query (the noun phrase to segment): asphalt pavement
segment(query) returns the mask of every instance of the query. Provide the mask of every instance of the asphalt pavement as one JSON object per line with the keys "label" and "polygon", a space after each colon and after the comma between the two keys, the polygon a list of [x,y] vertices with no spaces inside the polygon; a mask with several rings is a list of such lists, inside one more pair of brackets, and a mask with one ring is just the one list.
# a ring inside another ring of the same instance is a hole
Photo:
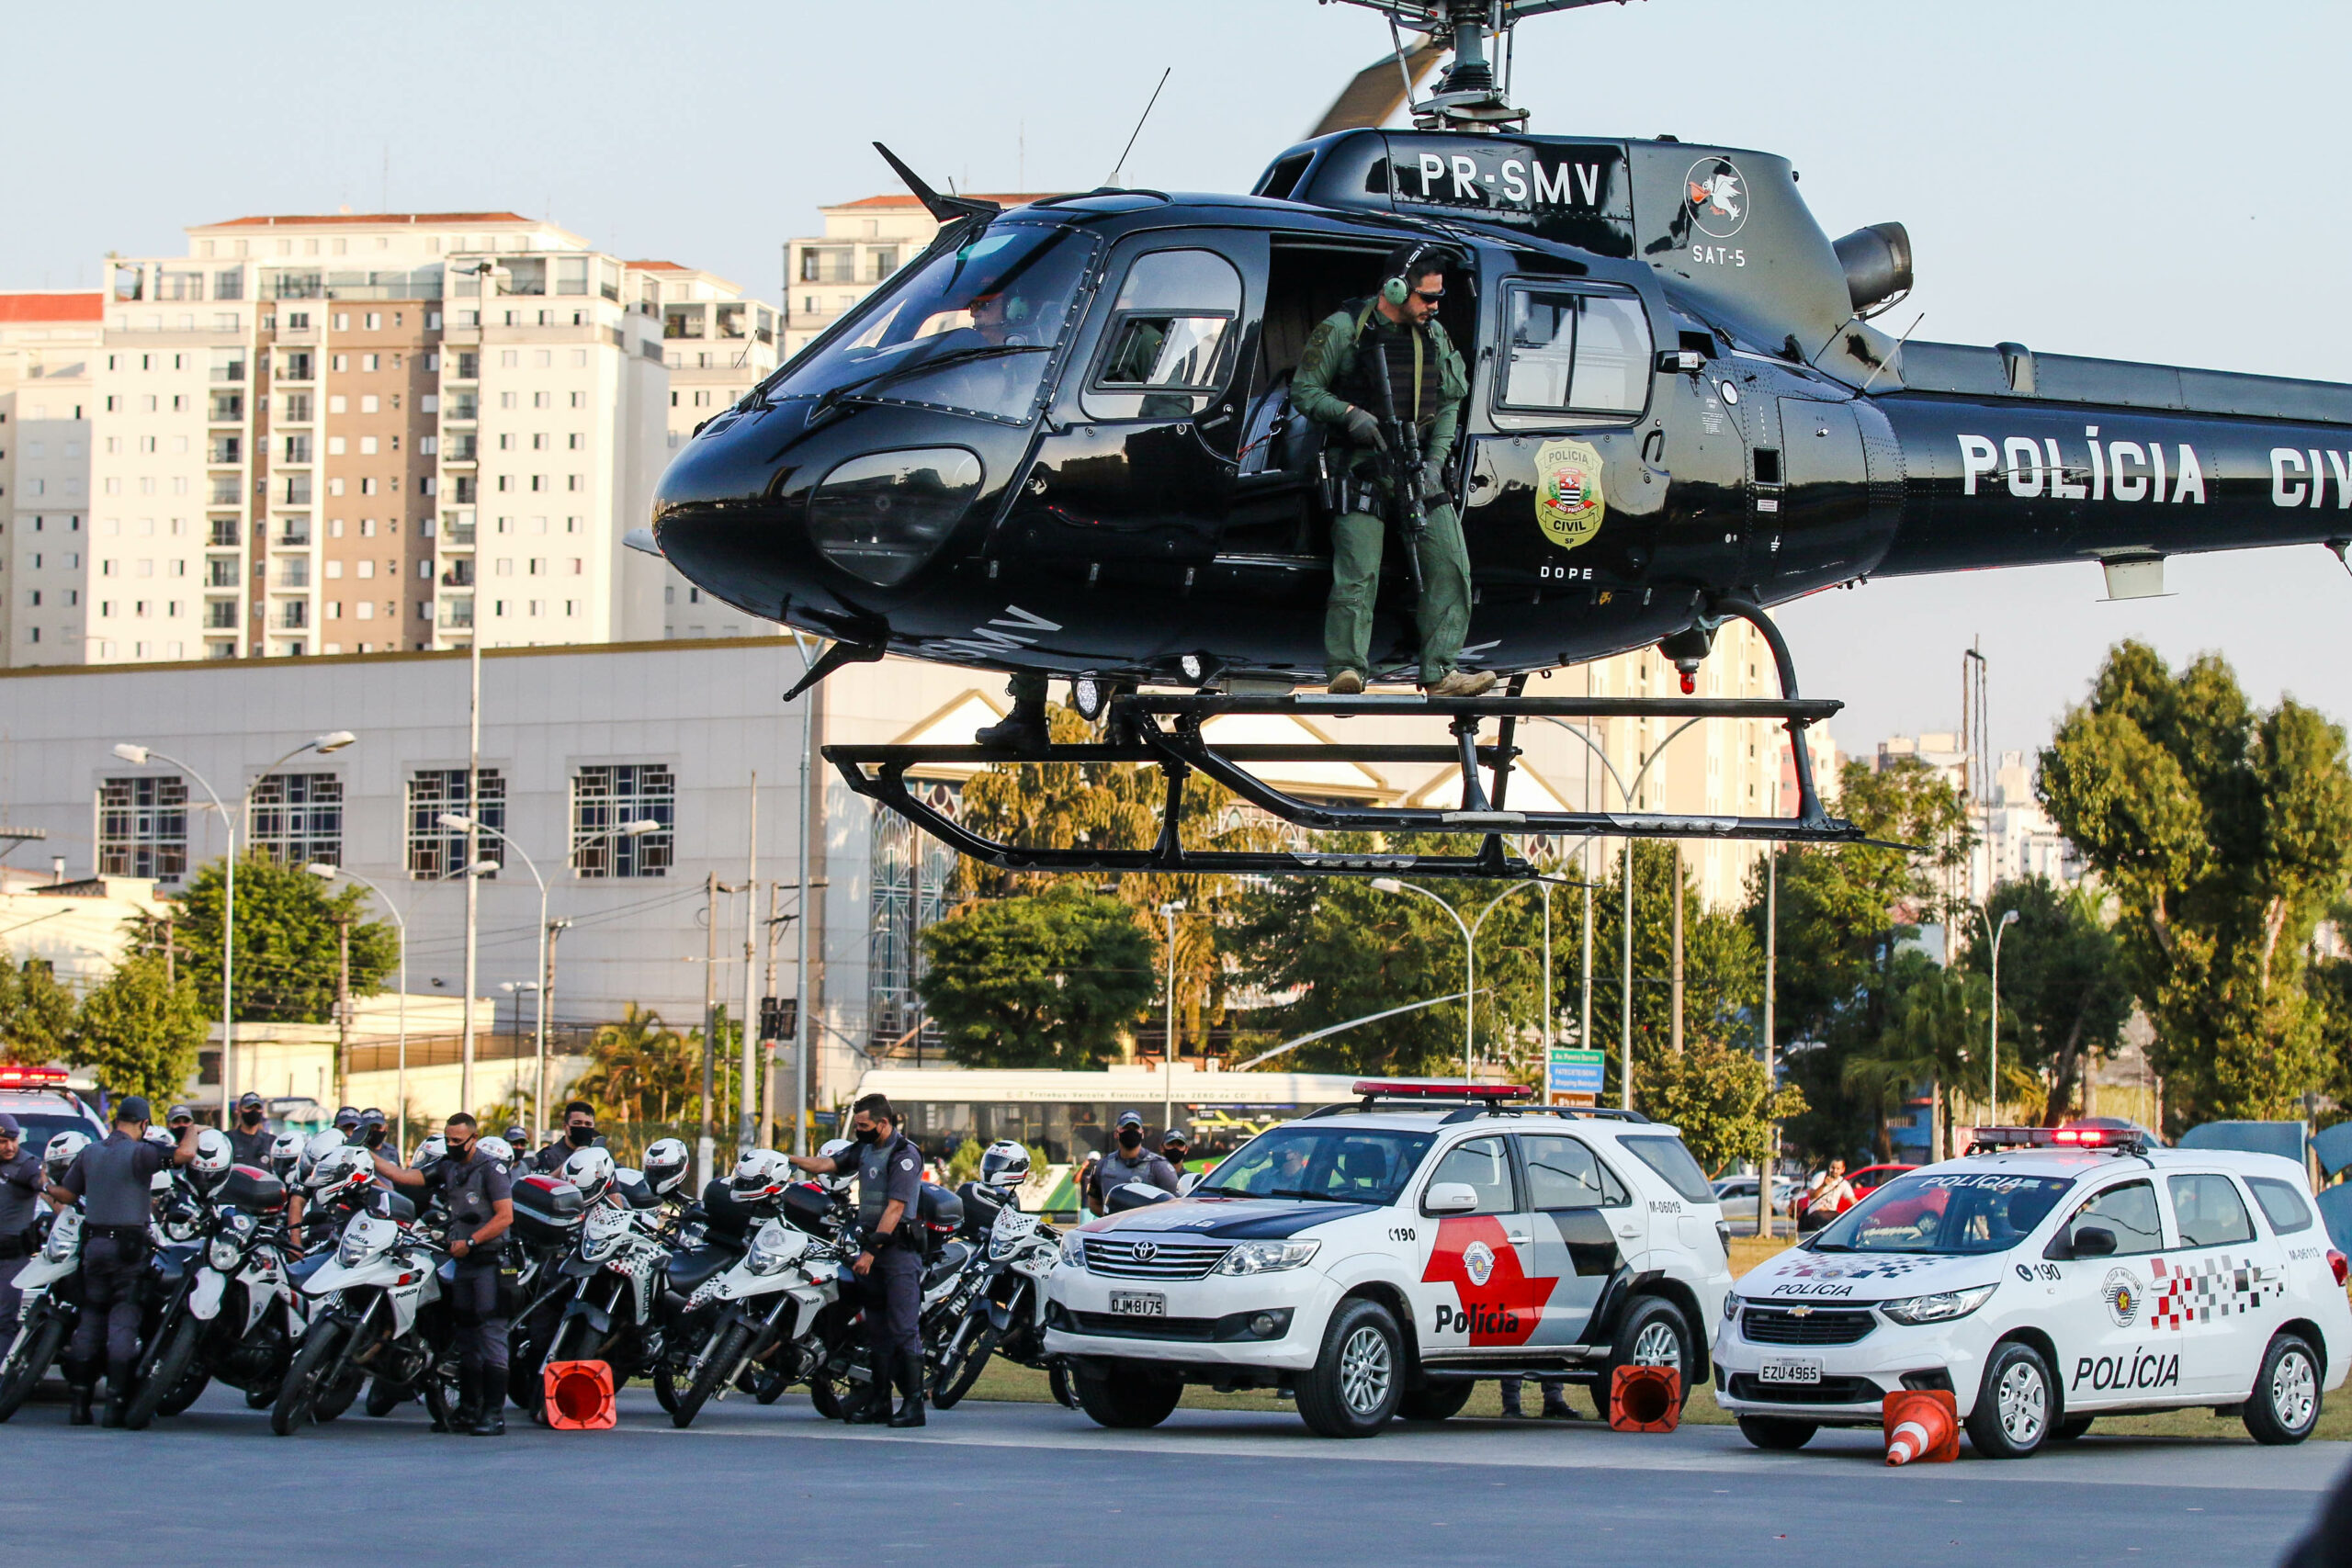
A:
{"label": "asphalt pavement", "polygon": [[1289,1415],[1182,1410],[1151,1432],[1109,1433],[1055,1405],[967,1403],[911,1434],[824,1422],[798,1397],[764,1408],[736,1395],[679,1433],[642,1391],[628,1392],[616,1430],[559,1434],[515,1423],[503,1440],[432,1436],[418,1407],[376,1421],[358,1413],[282,1439],[235,1394],[215,1393],[145,1434],[66,1427],[61,1404],[34,1404],[0,1429],[0,1462],[17,1482],[0,1494],[0,1526],[23,1551],[73,1536],[72,1562],[248,1565],[261,1557],[362,1546],[369,1561],[457,1562],[480,1544],[504,1560],[720,1564],[816,1562],[1100,1568],[1104,1562],[1333,1564],[1512,1562],[1670,1564],[2213,1564],[2260,1568],[2278,1560],[2352,1459],[2352,1443],[2263,1450],[2240,1441],[2090,1438],[2028,1461],[1884,1467],[1873,1433],[1826,1433],[1797,1455],[1757,1452],[1730,1427],[1692,1426],[1666,1436],[1617,1435],[1594,1423],[1455,1421],[1348,1443],[1316,1439]]}

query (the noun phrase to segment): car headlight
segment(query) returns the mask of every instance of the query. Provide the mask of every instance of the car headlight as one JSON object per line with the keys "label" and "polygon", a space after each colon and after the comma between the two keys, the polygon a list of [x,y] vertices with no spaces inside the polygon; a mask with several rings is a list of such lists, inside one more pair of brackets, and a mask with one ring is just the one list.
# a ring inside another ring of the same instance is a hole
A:
{"label": "car headlight", "polygon": [[1736,1292],[1727,1292],[1724,1298],[1722,1312],[1723,1318],[1727,1322],[1736,1318],[1742,1303]]}
{"label": "car headlight", "polygon": [[1950,1321],[1963,1317],[1979,1309],[1996,1291],[1997,1284],[1988,1284],[1968,1290],[1942,1292],[1876,1303],[1880,1312],[1899,1324],[1917,1325]]}
{"label": "car headlight", "polygon": [[1246,1276],[1296,1268],[1307,1262],[1319,1249],[1319,1240],[1282,1240],[1278,1241],[1244,1241],[1235,1246],[1217,1266],[1216,1271],[1223,1274]]}
{"label": "car headlight", "polygon": [[1084,1236],[1077,1232],[1072,1232],[1062,1238],[1060,1252],[1060,1262],[1064,1265],[1082,1269],[1087,1267]]}
{"label": "car headlight", "polygon": [[940,447],[872,454],[849,459],[830,471],[808,498],[808,526],[811,541],[831,562],[865,581],[883,587],[898,585],[924,565],[946,540],[981,489],[984,468],[976,454],[960,447]]}

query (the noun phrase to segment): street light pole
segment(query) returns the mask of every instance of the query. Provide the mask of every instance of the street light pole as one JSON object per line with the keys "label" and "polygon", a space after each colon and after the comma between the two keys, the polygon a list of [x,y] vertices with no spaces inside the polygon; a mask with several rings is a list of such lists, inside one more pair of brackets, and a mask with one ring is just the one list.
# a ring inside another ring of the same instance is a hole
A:
{"label": "street light pole", "polygon": [[1994,931],[1990,955],[1991,987],[1990,1023],[1988,1045],[1988,1121],[1998,1126],[1997,1039],[1998,1015],[1998,965],[2002,941],[2007,929],[2019,919],[2018,911],[2013,908],[2004,912]]}
{"label": "street light pole", "polygon": [[1163,1139],[1172,1128],[1173,1073],[1177,1054],[1174,1017],[1175,956],[1175,917],[1187,907],[1184,900],[1173,900],[1159,906],[1166,925],[1167,947],[1165,1020],[1166,1033],[1163,1053]]}
{"label": "street light pole", "polygon": [[1408,892],[1427,898],[1444,910],[1459,928],[1464,938],[1465,951],[1464,1077],[1473,1077],[1475,1004],[1475,945],[1471,930],[1450,902],[1425,888],[1392,878],[1374,878],[1370,885],[1374,890],[1391,894]]}
{"label": "street light pole", "polygon": [[460,1109],[471,1113],[475,1107],[473,1084],[476,1053],[474,1014],[478,971],[479,876],[472,872],[480,858],[480,774],[481,635],[478,585],[469,604],[469,723],[465,814],[465,860],[469,871],[465,883]]}
{"label": "street light pole", "polygon": [[404,917],[380,887],[365,876],[335,865],[315,863],[306,865],[308,873],[329,882],[340,875],[358,883],[374,893],[395,921],[399,943],[399,992],[397,1003],[396,1114],[400,1119],[400,1135],[405,1148],[405,1075],[407,1050],[405,1003],[408,988],[407,936]]}
{"label": "street light pole", "polygon": [[[235,1092],[233,1078],[233,974],[235,890],[238,832],[250,802],[251,785],[241,795],[241,813],[232,820],[217,793],[200,773],[183,761],[136,743],[118,743],[112,747],[113,755],[138,767],[156,760],[184,770],[196,780],[223,820],[225,840],[221,996],[220,1125],[224,1130],[232,1124]],[[311,750],[326,755],[353,744],[356,738],[351,731],[339,730],[323,733],[288,750],[262,771],[265,778],[288,761]]]}

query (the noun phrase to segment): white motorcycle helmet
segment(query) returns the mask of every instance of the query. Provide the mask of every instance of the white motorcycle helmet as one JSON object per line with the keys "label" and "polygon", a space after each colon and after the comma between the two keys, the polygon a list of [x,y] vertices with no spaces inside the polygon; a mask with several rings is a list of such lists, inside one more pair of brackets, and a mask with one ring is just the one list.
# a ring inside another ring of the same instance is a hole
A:
{"label": "white motorcycle helmet", "polygon": [[729,1184],[733,1197],[740,1201],[772,1197],[796,1178],[786,1156],[771,1149],[751,1149],[743,1152],[736,1164]]}
{"label": "white motorcycle helmet", "polygon": [[586,1202],[593,1205],[612,1190],[616,1179],[616,1165],[608,1150],[593,1146],[578,1150],[567,1158],[561,1169],[561,1179],[578,1188]]}
{"label": "white motorcycle helmet", "polygon": [[430,1167],[447,1156],[447,1151],[446,1135],[435,1134],[421,1141],[411,1162],[412,1168],[421,1169]]}
{"label": "white motorcycle helmet", "polygon": [[1028,1149],[1022,1144],[1013,1140],[1000,1140],[990,1145],[983,1154],[979,1168],[979,1180],[983,1185],[995,1186],[1018,1185],[1027,1180],[1031,1174],[1032,1163]]}
{"label": "white motorcycle helmet", "polygon": [[232,1146],[226,1134],[216,1129],[207,1128],[198,1134],[195,1140],[196,1153],[187,1168],[191,1182],[200,1190],[209,1190],[227,1177],[234,1162]]}
{"label": "white motorcycle helmet", "polygon": [[178,1145],[178,1140],[171,1132],[160,1127],[151,1127],[144,1136],[145,1141],[166,1150],[175,1151]]}
{"label": "white motorcycle helmet", "polygon": [[515,1157],[514,1147],[508,1140],[495,1135],[477,1138],[476,1148],[482,1156],[503,1166],[512,1167]]}
{"label": "white motorcycle helmet", "polygon": [[677,1190],[684,1180],[690,1162],[689,1149],[683,1140],[675,1138],[662,1138],[650,1145],[644,1155],[643,1170],[646,1180],[656,1194],[666,1195]]}
{"label": "white motorcycle helmet", "polygon": [[299,1179],[307,1182],[322,1160],[334,1152],[350,1146],[341,1132],[329,1129],[311,1135],[303,1145],[297,1172]]}
{"label": "white motorcycle helmet", "polygon": [[292,1177],[303,1161],[305,1140],[299,1133],[288,1131],[279,1134],[273,1142],[267,1157],[270,1169],[284,1181]]}
{"label": "white motorcycle helmet", "polygon": [[847,1193],[852,1171],[856,1165],[860,1145],[852,1138],[837,1138],[824,1143],[818,1151],[820,1156],[834,1160],[842,1168],[831,1175],[814,1178],[818,1183],[835,1194]]}
{"label": "white motorcycle helmet", "polygon": [[307,1182],[316,1202],[324,1203],[333,1201],[371,1183],[375,1169],[368,1151],[356,1145],[347,1145],[319,1159]]}
{"label": "white motorcycle helmet", "polygon": [[69,1130],[58,1133],[47,1144],[44,1153],[44,1167],[49,1179],[53,1184],[62,1182],[74,1162],[92,1140],[83,1132]]}

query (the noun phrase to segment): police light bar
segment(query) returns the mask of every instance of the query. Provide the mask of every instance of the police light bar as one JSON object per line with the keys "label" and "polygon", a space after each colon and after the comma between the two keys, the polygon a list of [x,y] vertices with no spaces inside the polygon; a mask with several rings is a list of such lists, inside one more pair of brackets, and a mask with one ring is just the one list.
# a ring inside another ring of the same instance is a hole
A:
{"label": "police light bar", "polygon": [[2134,1128],[2062,1126],[2058,1127],[1978,1127],[1972,1134],[1971,1152],[1990,1152],[2016,1148],[2046,1148],[2101,1150],[2143,1154],[2146,1147],[2146,1134]]}
{"label": "police light bar", "polygon": [[1518,1084],[1440,1079],[1398,1079],[1395,1080],[1359,1080],[1352,1085],[1351,1092],[1363,1097],[1385,1099],[1474,1100],[1496,1101],[1532,1099],[1533,1089]]}
{"label": "police light bar", "polygon": [[0,1067],[0,1089],[38,1087],[51,1088],[65,1086],[68,1078],[67,1071],[57,1067],[13,1066]]}

